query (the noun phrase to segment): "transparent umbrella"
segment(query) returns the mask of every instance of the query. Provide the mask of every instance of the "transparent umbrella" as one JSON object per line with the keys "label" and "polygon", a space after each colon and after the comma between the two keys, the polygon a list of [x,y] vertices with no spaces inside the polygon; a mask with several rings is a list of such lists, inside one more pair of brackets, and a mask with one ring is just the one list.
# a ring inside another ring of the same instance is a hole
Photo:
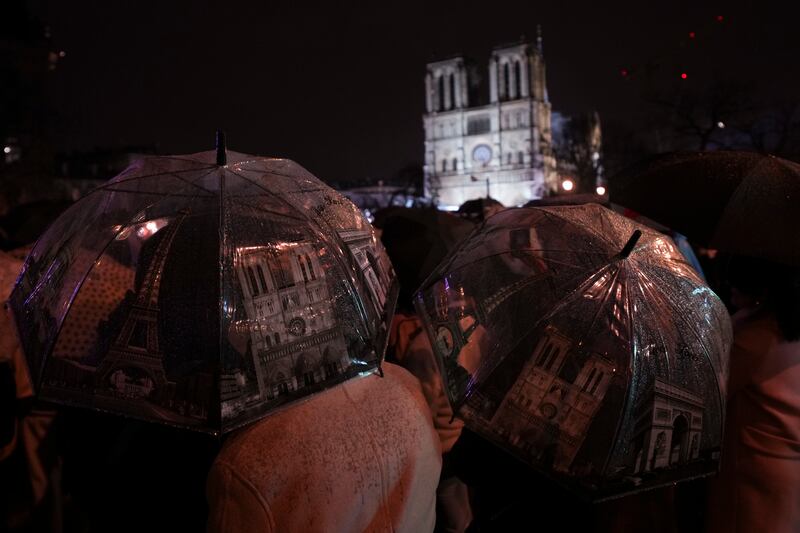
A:
{"label": "transparent umbrella", "polygon": [[725,307],[686,261],[668,237],[648,229],[595,203],[578,206],[510,209],[493,216],[443,261],[415,295],[415,304],[434,346],[450,401],[467,426],[587,499],[598,500],[716,471],[723,426],[727,354],[731,341],[731,326]]}
{"label": "transparent umbrella", "polygon": [[356,206],[292,161],[227,152],[221,145],[219,150],[183,156],[143,158],[69,208],[38,241],[27,258],[10,301],[39,398],[215,433],[225,432],[308,395],[380,366],[397,293],[394,271],[380,243]]}

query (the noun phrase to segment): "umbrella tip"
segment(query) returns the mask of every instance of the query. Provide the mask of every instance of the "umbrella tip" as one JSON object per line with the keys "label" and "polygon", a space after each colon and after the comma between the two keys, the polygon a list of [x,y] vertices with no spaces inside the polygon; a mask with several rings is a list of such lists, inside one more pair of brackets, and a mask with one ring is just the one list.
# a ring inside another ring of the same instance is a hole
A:
{"label": "umbrella tip", "polygon": [[631,253],[643,233],[637,229],[633,233],[619,254],[619,258],[623,259],[627,258]]}
{"label": "umbrella tip", "polygon": [[227,161],[226,155],[225,134],[224,130],[216,130],[216,149],[217,153],[216,158],[216,164],[220,166],[226,165]]}

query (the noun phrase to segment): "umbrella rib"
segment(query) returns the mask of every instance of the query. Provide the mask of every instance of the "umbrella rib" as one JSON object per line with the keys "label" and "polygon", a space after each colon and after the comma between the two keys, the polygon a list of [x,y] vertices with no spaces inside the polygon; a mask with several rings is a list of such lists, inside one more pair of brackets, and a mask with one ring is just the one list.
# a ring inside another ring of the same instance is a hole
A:
{"label": "umbrella rib", "polygon": [[[162,155],[164,156],[156,155],[146,155],[141,159],[150,159],[161,160],[166,159],[184,162],[194,163],[200,165],[210,165],[208,163],[194,159],[173,155]],[[211,165],[215,167],[217,165]]]}
{"label": "umbrella rib", "polygon": [[295,216],[290,215],[267,209],[261,206],[251,204],[240,200],[240,197],[235,197],[227,196],[228,199],[236,203],[260,212],[272,215],[283,218],[287,218],[299,222],[304,222],[305,219]]}
{"label": "umbrella rib", "polygon": [[[174,175],[178,180],[191,186],[199,189],[207,193],[212,197],[215,196],[214,191],[208,189],[197,184],[192,181],[187,180],[182,176]],[[203,178],[209,175],[213,172],[214,168],[213,167],[206,173],[199,177],[194,181],[198,181]]]}
{"label": "umbrella rib", "polygon": [[[297,181],[297,176],[294,176],[277,171],[270,170],[266,171],[256,169],[240,168],[238,170],[249,172],[256,172],[264,174],[270,174],[283,177],[288,178],[293,181]],[[307,192],[324,191],[327,189],[315,186],[317,188],[297,191],[298,192]],[[308,183],[313,183],[310,179]],[[246,179],[245,176],[239,176]],[[319,178],[314,178],[320,181]],[[307,177],[302,179],[308,179]]]}
{"label": "umbrella rib", "polygon": [[[47,355],[42,362],[42,366],[39,378],[43,378],[47,362],[48,362],[57,343],[64,325],[70,312],[73,308],[73,304],[75,299],[80,292],[86,280],[95,267],[98,259],[101,258],[108,248],[133,220],[130,220],[127,224],[120,224],[120,228],[104,245],[81,278],[78,284],[71,293],[69,299],[69,304],[58,325],[58,329],[46,351]],[[151,208],[168,197],[162,197],[138,212],[141,212]],[[32,289],[31,293],[35,292],[39,285],[37,282],[36,288]],[[200,180],[203,176],[196,178]]]}
{"label": "umbrella rib", "polygon": [[[551,311],[541,316],[534,322],[529,331],[518,340],[511,348],[507,350],[503,356],[490,360],[488,359],[485,367],[482,360],[478,368],[471,376],[467,386],[468,390],[473,390],[476,385],[480,383],[477,378],[478,374],[487,373],[487,378],[507,356],[515,351],[521,343],[531,335],[537,332],[537,329],[542,322],[550,319],[566,305],[573,294],[585,287],[591,282],[604,270],[611,265],[607,264],[597,271],[593,273],[562,299],[559,302]],[[468,396],[466,396],[458,404],[456,411],[466,402]],[[571,281],[580,278],[579,274],[569,280]]]}
{"label": "umbrella rib", "polygon": [[172,197],[183,197],[198,198],[202,197],[207,198],[212,198],[217,195],[210,194],[212,195],[189,194],[182,194],[159,192],[146,191],[126,189],[110,189],[109,192],[115,192],[131,194],[149,195],[153,196]]}
{"label": "umbrella rib", "polygon": [[[70,294],[68,306],[59,323],[57,331],[49,345],[45,351],[47,354],[42,360],[39,376],[39,380],[43,380],[47,364],[51,358],[60,337],[63,327],[66,322],[71,310],[73,309],[73,304],[75,299],[79,293],[89,275],[94,269],[97,262],[103,255],[119,234],[126,228],[121,225],[120,229],[106,242],[81,278],[77,286]],[[35,289],[30,292],[35,292]]]}
{"label": "umbrella rib", "polygon": [[[613,265],[617,266],[613,279],[610,281],[609,286],[600,303],[587,330],[589,332],[592,330],[600,314],[600,312],[606,305],[613,291],[613,288],[619,277],[621,270],[617,263],[610,263],[598,270],[598,272],[592,277],[595,277],[602,272],[608,269]],[[626,292],[626,298],[627,296],[627,290]]]}
{"label": "umbrella rib", "polygon": [[[703,338],[694,326],[694,325],[691,321],[687,320],[683,313],[678,313],[679,320],[686,326],[693,336],[696,341],[698,341],[699,345],[703,347],[703,353],[707,361],[712,368],[714,368],[714,364],[711,360],[710,354],[706,347],[706,345],[703,341]],[[678,305],[674,302],[670,296],[662,291],[661,298],[669,303],[674,308],[678,308]],[[716,372],[712,372],[718,391],[720,390]],[[645,277],[649,279],[649,276],[643,271],[640,273]],[[720,400],[722,403],[722,399],[720,396]]]}
{"label": "umbrella rib", "polygon": [[[458,256],[453,257],[444,269],[448,269],[452,268],[455,271],[462,270],[477,263],[482,262],[488,258],[495,257],[512,253],[513,252],[508,250],[486,255],[458,266],[452,266]],[[548,252],[552,251],[560,253],[573,253],[576,255],[594,254],[600,256],[608,257],[608,253],[591,251],[584,252],[573,250],[560,250],[540,249],[529,248],[520,250]],[[542,259],[552,264],[573,267],[577,266],[570,263],[542,257]]]}
{"label": "umbrella rib", "polygon": [[[633,327],[631,315],[631,309],[630,292],[626,286],[625,297],[627,308],[628,328],[629,344],[634,352],[631,356],[631,361],[636,364],[635,352],[636,350],[636,339],[633,333]],[[609,450],[605,458],[603,465],[603,472],[607,471],[608,465],[615,450],[622,425],[623,416],[618,418],[614,434],[614,444]],[[620,412],[624,414],[633,402],[632,398],[635,393],[634,389],[630,386],[630,378],[628,386],[630,390],[626,390],[625,399],[622,405]]]}
{"label": "umbrella rib", "polygon": [[[256,206],[243,201],[240,199],[248,197],[247,195],[228,195],[225,197],[240,204],[265,213],[277,215],[301,222],[305,222],[306,218],[301,216],[293,217],[294,216],[274,212],[259,206]],[[275,198],[280,202],[288,206],[294,211],[299,211],[298,208],[274,192],[266,189],[256,182],[248,178],[229,168],[228,171],[258,188],[267,193],[265,196],[270,196]]]}
{"label": "umbrella rib", "polygon": [[108,189],[115,185],[132,181],[166,175],[171,175],[176,178],[178,173],[179,174],[199,171],[208,169],[213,170],[216,166],[209,166],[192,169],[170,171],[163,171],[142,175],[132,176],[122,179],[114,181],[113,179],[97,187],[92,191]]}
{"label": "umbrella rib", "polygon": [[604,235],[595,231],[592,226],[584,224],[578,225],[575,220],[569,219],[558,213],[545,208],[538,208],[534,207],[528,209],[538,209],[550,216],[557,218],[573,226],[576,226],[586,230],[592,235],[607,243],[612,246],[615,244]]}
{"label": "umbrella rib", "polygon": [[[108,188],[107,191],[114,192],[118,192],[133,193],[147,195],[158,195],[164,198],[173,197],[188,197],[192,198],[207,197],[212,198],[216,196],[212,193],[206,196],[186,194],[180,194],[172,192],[162,192],[136,191],[121,189],[114,189]],[[205,173],[196,177],[191,182],[186,180],[180,176],[172,175],[176,178],[187,185],[211,192],[206,189],[195,184],[194,182],[199,181],[212,173],[216,167],[212,167]],[[160,174],[163,175],[167,175],[170,173]]]}

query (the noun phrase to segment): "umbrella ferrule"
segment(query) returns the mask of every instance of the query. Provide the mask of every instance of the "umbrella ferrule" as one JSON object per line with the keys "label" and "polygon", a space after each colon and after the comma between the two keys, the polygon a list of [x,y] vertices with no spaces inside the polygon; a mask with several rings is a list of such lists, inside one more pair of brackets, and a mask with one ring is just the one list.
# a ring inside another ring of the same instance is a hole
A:
{"label": "umbrella ferrule", "polygon": [[630,255],[642,234],[641,230],[636,229],[633,233],[623,248],[618,255],[618,259],[626,259]]}
{"label": "umbrella ferrule", "polygon": [[217,130],[216,133],[216,164],[219,166],[223,166],[227,164],[225,134],[223,130]]}

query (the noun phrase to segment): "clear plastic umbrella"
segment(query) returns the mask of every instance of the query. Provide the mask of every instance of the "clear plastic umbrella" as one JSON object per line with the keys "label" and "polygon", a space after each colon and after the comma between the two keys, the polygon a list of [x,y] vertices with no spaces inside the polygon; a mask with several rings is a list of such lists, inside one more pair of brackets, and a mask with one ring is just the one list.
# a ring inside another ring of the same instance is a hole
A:
{"label": "clear plastic umbrella", "polygon": [[30,253],[10,300],[39,398],[215,433],[225,432],[308,395],[380,366],[398,290],[392,267],[371,226],[352,203],[292,161],[227,152],[221,147],[216,151],[181,156],[143,158],[69,208],[38,241]]}
{"label": "clear plastic umbrella", "polygon": [[493,216],[443,261],[415,295],[415,304],[434,346],[450,400],[467,426],[588,499],[597,500],[716,471],[723,427],[727,356],[731,341],[730,321],[724,305],[703,282],[668,237],[648,229],[595,203],[578,206],[510,209]]}

